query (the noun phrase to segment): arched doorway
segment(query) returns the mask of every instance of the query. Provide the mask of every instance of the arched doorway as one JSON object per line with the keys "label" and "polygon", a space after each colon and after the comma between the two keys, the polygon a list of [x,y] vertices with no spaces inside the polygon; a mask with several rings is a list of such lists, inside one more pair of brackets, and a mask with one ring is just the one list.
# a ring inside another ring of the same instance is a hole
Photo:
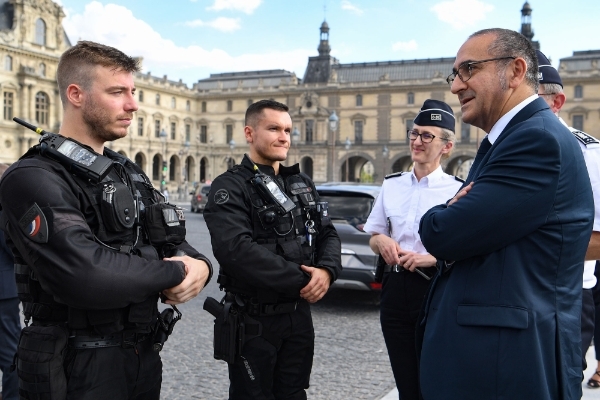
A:
{"label": "arched doorway", "polygon": [[300,162],[301,172],[305,173],[307,175],[312,179],[313,179],[313,162],[312,158],[308,157],[304,157]]}

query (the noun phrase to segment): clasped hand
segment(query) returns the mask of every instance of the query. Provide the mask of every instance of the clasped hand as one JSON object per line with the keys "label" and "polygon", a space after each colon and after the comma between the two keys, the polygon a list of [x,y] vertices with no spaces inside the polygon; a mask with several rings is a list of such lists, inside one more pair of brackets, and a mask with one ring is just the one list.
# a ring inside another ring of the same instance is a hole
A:
{"label": "clasped hand", "polygon": [[188,256],[183,256],[179,257],[164,258],[165,261],[180,261],[184,263],[186,276],[180,284],[170,289],[163,290],[163,294],[167,299],[165,302],[166,304],[175,305],[187,302],[188,301],[197,296],[204,287],[209,275],[209,267],[206,262],[192,258]]}
{"label": "clasped hand", "polygon": [[329,288],[331,279],[329,273],[326,269],[307,266],[305,265],[300,265],[301,269],[309,274],[311,278],[309,282],[300,292],[300,296],[310,303],[314,303],[321,299],[327,292]]}

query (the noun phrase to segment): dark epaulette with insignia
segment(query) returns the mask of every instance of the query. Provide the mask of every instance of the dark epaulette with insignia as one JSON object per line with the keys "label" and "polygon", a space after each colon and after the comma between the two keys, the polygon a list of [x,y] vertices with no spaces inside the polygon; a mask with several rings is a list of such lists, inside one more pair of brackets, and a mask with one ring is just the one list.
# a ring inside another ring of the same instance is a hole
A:
{"label": "dark epaulette with insignia", "polygon": [[573,135],[582,143],[586,146],[587,146],[591,144],[600,144],[600,141],[594,137],[582,131],[578,130],[574,130],[573,132],[572,130]]}
{"label": "dark epaulette with insignia", "polygon": [[396,177],[401,176],[408,172],[403,171],[405,172],[397,172],[386,175],[384,179],[387,179]]}
{"label": "dark epaulette with insignia", "polygon": [[456,180],[462,183],[465,183],[465,180],[462,179],[457,176],[454,176],[455,180]]}

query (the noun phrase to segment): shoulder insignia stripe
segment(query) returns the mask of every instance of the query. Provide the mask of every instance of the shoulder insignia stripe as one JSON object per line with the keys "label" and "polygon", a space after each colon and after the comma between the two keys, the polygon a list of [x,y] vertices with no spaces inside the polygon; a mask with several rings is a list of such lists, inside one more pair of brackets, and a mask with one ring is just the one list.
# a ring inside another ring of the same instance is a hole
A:
{"label": "shoulder insignia stripe", "polygon": [[575,131],[572,131],[573,135],[582,143],[587,146],[591,144],[600,144],[600,141],[594,137],[582,131],[578,130],[574,130]]}
{"label": "shoulder insignia stripe", "polygon": [[386,175],[384,179],[395,178],[393,177],[403,176],[401,175],[408,173],[406,172],[397,172],[390,174]]}

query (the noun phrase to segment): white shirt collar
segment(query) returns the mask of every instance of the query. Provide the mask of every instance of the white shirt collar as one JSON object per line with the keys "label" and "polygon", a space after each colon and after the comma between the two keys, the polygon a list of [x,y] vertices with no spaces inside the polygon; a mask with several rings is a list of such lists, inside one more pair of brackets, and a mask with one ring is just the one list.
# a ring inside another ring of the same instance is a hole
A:
{"label": "white shirt collar", "polygon": [[493,144],[515,115],[529,104],[539,97],[536,93],[521,102],[508,112],[499,119],[489,132],[487,136],[489,141]]}
{"label": "white shirt collar", "polygon": [[429,188],[429,185],[439,180],[443,177],[444,173],[442,169],[441,165],[436,168],[436,169],[426,176],[421,179],[420,183],[414,173],[414,166],[412,171],[411,172],[412,183],[414,184],[421,183],[426,184]]}

